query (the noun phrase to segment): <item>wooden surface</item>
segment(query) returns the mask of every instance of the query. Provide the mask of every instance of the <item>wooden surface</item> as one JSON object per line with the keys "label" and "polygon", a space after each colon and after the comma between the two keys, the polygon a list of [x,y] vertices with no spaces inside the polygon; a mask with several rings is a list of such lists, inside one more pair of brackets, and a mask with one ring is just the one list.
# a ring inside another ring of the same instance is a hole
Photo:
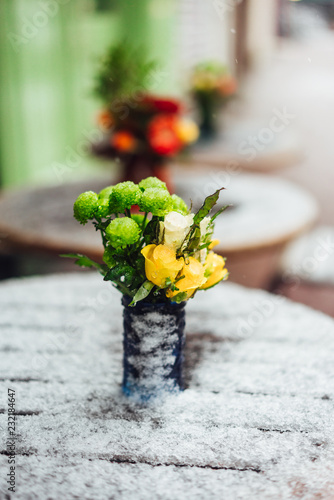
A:
{"label": "wooden surface", "polygon": [[160,500],[245,499],[334,498],[334,482],[333,402],[334,396],[334,324],[332,319],[305,307],[259,291],[251,291],[229,283],[199,294],[187,304],[186,390],[178,396],[171,396],[146,407],[139,407],[124,398],[120,393],[122,353],[121,297],[95,273],[83,274],[11,281],[0,283],[1,325],[2,335],[0,343],[0,424],[2,431],[0,454],[0,498],[6,498],[7,451],[5,446],[7,427],[7,388],[15,389],[17,418],[16,461],[17,491],[14,498],[27,500],[88,499]]}

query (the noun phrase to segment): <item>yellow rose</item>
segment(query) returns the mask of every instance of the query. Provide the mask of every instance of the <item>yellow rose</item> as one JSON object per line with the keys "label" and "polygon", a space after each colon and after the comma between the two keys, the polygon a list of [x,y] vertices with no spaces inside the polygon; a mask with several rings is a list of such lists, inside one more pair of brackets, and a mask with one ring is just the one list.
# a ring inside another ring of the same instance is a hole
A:
{"label": "yellow rose", "polygon": [[185,277],[176,283],[176,287],[180,290],[174,291],[168,290],[166,294],[168,298],[171,298],[179,293],[183,292],[187,292],[187,298],[190,298],[198,288],[202,286],[206,281],[204,274],[205,270],[203,266],[199,261],[192,257],[189,256],[188,263],[184,263],[184,265],[181,271],[180,275]]}
{"label": "yellow rose", "polygon": [[220,240],[218,239],[215,239],[211,240],[211,242],[208,248],[210,249],[208,250],[211,250],[220,243]]}
{"label": "yellow rose", "polygon": [[225,267],[225,262],[222,256],[216,254],[212,252],[210,252],[207,257],[204,266],[205,270],[205,274],[208,278],[207,280],[201,288],[204,289],[211,287],[216,284],[220,281],[227,277],[228,271]]}
{"label": "yellow rose", "polygon": [[169,278],[173,283],[175,280],[177,275],[182,268],[184,263],[183,257],[180,259],[176,259],[175,251],[163,245],[159,245],[149,244],[140,251],[145,258],[145,271],[147,279],[162,289],[165,285],[166,279]]}

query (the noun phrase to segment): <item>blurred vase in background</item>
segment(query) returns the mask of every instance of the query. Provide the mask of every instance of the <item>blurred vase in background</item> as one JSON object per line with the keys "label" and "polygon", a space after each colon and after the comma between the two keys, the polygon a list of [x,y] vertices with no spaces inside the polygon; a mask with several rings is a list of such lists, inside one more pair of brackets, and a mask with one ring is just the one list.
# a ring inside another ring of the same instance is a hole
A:
{"label": "blurred vase in background", "polygon": [[214,137],[219,133],[221,109],[237,91],[237,84],[236,80],[229,72],[228,68],[220,63],[213,61],[208,62],[203,62],[195,66],[191,78],[191,93],[198,109],[200,128],[200,134],[202,139],[209,139]]}

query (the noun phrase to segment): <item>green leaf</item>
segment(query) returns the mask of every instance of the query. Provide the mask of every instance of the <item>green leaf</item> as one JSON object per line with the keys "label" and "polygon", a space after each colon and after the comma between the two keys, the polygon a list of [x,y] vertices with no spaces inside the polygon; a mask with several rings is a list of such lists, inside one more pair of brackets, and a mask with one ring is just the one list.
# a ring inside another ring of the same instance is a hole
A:
{"label": "green leaf", "polygon": [[142,277],[138,273],[135,268],[126,263],[122,262],[122,263],[117,264],[107,272],[104,278],[105,281],[111,281],[115,284],[118,289],[122,293],[126,295],[133,296],[134,292],[142,282]]}
{"label": "green leaf", "polygon": [[220,192],[220,191],[225,188],[221,188],[211,195],[207,196],[205,199],[203,204],[194,217],[194,224],[199,224],[209,213],[218,200]]}
{"label": "green leaf", "polygon": [[190,235],[189,240],[187,247],[186,247],[188,252],[192,252],[197,249],[200,243],[201,234],[200,231],[199,227],[195,227],[193,231],[192,231]]}
{"label": "green leaf", "polygon": [[78,258],[83,256],[81,254],[73,253],[69,253],[67,254],[60,254],[60,257],[65,258]]}
{"label": "green leaf", "polygon": [[176,285],[179,281],[185,278],[185,275],[182,275],[173,282],[169,277],[167,279],[166,277],[165,283],[163,289],[168,288],[172,291],[175,292],[173,291],[179,290]]}
{"label": "green leaf", "polygon": [[165,287],[170,287],[173,283],[169,277],[167,277],[165,281]]}
{"label": "green leaf", "polygon": [[147,280],[141,286],[138,290],[133,298],[132,303],[131,301],[130,306],[133,306],[138,302],[146,298],[150,293],[155,284]]}
{"label": "green leaf", "polygon": [[159,231],[160,227],[160,222],[158,217],[154,216],[148,224],[147,224],[143,233],[144,239],[146,244],[158,244]]}
{"label": "green leaf", "polygon": [[211,218],[211,222],[212,222],[222,213],[228,208],[232,205],[226,205],[224,206],[216,212],[217,213]]}
{"label": "green leaf", "polygon": [[108,106],[117,103],[119,108],[119,103],[126,103],[131,96],[139,89],[146,89],[152,81],[153,76],[152,72],[158,69],[157,63],[149,59],[144,47],[136,47],[125,40],[121,40],[117,45],[114,45],[109,48],[102,59],[95,80],[95,84],[94,93]]}
{"label": "green leaf", "polygon": [[90,268],[94,267],[100,271],[103,275],[105,274],[108,268],[104,265],[102,263],[102,265],[83,255],[74,253],[70,253],[68,254],[61,254],[60,257],[69,258],[75,258],[75,264],[81,267],[85,267]]}

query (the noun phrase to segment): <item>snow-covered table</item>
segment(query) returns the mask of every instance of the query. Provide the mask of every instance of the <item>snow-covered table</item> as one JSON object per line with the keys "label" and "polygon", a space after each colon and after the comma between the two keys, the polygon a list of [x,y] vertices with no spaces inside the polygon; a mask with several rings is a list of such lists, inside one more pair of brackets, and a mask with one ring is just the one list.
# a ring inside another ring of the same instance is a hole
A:
{"label": "snow-covered table", "polygon": [[71,275],[8,281],[0,285],[1,322],[0,361],[0,416],[1,436],[0,459],[0,499],[6,498],[6,476],[9,467],[6,447],[7,431],[7,388],[15,389],[17,417],[16,430],[16,494],[11,498],[28,500],[89,499],[160,500],[245,499],[334,498],[334,429],[333,410],[334,388],[334,321],[322,314],[263,292],[226,283],[198,296],[187,305],[187,389],[179,396],[171,396],[148,407],[138,407],[121,396],[122,325],[120,298],[108,283],[93,273]]}

